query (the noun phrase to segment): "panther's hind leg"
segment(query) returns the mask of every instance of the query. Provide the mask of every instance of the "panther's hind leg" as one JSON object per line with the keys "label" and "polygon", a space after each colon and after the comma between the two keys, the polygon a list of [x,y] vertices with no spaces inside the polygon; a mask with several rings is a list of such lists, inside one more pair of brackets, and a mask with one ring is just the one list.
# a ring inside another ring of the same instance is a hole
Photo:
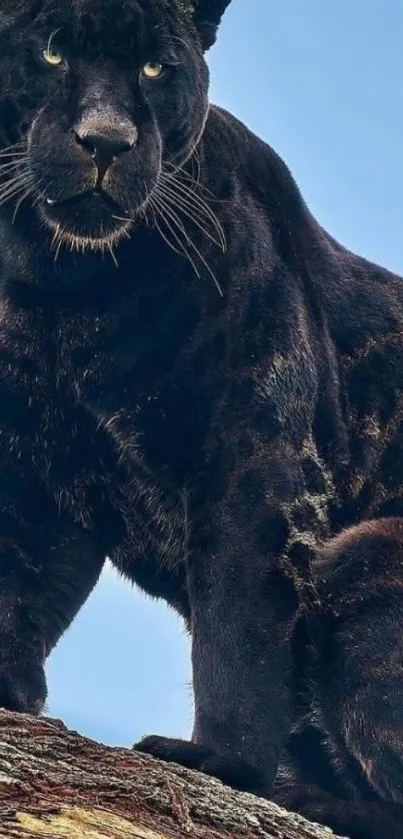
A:
{"label": "panther's hind leg", "polygon": [[317,682],[317,708],[337,760],[357,769],[370,790],[382,800],[403,805],[403,518],[391,518],[368,521],[345,531],[326,545],[320,554],[316,570],[328,620],[326,633],[320,640],[318,665],[316,669]]}

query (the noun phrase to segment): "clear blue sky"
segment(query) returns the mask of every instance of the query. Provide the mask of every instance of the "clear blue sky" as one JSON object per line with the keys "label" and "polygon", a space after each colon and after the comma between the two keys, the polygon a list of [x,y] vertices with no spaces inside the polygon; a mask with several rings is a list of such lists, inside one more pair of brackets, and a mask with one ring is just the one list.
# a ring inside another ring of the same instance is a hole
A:
{"label": "clear blue sky", "polygon": [[[224,19],[217,47],[211,52],[212,100],[228,108],[268,142],[285,158],[314,214],[331,233],[350,248],[403,274],[403,0],[234,0]],[[49,713],[63,718],[69,726],[105,742],[129,745],[146,732],[188,736],[192,717],[188,645],[178,620],[161,604],[148,601],[107,571],[97,589],[48,662],[50,696]]]}

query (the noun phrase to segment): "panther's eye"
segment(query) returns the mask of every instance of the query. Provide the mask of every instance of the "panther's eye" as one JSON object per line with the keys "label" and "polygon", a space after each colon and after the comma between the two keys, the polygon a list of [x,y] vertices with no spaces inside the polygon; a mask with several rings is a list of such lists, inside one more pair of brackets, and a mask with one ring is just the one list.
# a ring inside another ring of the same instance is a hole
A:
{"label": "panther's eye", "polygon": [[42,52],[42,56],[46,63],[53,66],[59,66],[64,63],[64,59],[61,53],[49,45],[49,46],[45,48]]}
{"label": "panther's eye", "polygon": [[157,62],[148,62],[143,66],[142,71],[142,75],[148,79],[158,79],[163,75],[164,71],[164,66]]}

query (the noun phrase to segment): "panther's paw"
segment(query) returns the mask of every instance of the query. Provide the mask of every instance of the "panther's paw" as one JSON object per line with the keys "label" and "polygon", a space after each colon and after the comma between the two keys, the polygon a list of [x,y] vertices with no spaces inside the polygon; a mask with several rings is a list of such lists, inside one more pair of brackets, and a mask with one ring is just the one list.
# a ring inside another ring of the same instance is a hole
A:
{"label": "panther's paw", "polygon": [[262,775],[252,767],[238,759],[231,760],[220,756],[206,747],[187,741],[154,735],[144,738],[134,746],[135,750],[145,753],[164,761],[177,763],[190,769],[194,769],[219,779],[225,784],[238,790],[245,791],[262,796],[267,795],[267,786]]}
{"label": "panther's paw", "polygon": [[39,715],[43,708],[47,694],[46,680],[43,665],[24,658],[10,663],[0,662],[0,708],[12,711],[34,715]]}

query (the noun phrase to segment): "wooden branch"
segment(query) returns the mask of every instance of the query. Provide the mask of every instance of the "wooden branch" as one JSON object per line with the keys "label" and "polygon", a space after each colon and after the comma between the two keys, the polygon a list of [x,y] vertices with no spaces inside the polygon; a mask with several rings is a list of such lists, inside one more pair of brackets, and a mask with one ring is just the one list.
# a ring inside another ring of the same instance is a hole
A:
{"label": "wooden branch", "polygon": [[0,837],[11,839],[174,839],[181,837],[201,839],[331,839],[332,833],[270,803],[249,795],[235,792],[215,780],[172,764],[166,764],[125,749],[106,747],[70,731],[59,721],[0,711]]}

